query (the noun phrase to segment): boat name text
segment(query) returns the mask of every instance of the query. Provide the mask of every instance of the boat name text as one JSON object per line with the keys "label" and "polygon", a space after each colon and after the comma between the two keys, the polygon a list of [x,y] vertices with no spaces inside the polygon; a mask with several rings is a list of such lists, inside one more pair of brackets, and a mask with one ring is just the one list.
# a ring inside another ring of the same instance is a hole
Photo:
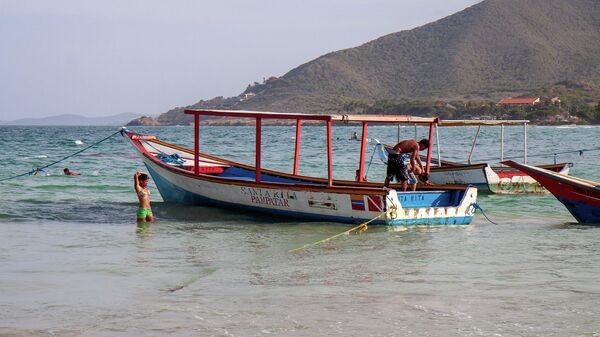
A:
{"label": "boat name text", "polygon": [[257,204],[269,205],[276,206],[289,207],[288,199],[297,199],[295,192],[289,191],[267,189],[247,187],[241,187],[241,193],[250,197],[250,202]]}

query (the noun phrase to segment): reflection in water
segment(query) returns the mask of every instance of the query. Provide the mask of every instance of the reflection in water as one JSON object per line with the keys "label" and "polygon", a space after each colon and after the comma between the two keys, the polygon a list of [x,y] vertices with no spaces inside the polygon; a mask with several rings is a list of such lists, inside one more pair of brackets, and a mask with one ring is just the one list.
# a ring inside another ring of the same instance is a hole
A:
{"label": "reflection in water", "polygon": [[149,222],[137,222],[136,227],[136,233],[140,239],[147,239],[151,237],[152,235],[151,223]]}

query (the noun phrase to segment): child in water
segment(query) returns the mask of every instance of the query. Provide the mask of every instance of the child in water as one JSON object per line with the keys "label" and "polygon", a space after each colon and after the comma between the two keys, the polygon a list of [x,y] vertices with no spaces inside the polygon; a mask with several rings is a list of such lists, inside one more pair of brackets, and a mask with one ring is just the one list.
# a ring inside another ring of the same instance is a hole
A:
{"label": "child in water", "polygon": [[150,193],[147,187],[149,181],[149,177],[147,174],[139,172],[134,173],[134,188],[137,194],[139,202],[139,206],[136,213],[137,222],[152,222],[154,220],[150,204]]}

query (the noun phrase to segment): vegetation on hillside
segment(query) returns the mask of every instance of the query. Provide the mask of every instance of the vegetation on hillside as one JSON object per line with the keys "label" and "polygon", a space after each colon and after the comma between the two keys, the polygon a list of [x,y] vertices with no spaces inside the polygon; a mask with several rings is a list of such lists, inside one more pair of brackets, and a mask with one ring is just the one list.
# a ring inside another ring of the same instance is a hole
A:
{"label": "vegetation on hillside", "polygon": [[367,100],[355,99],[345,96],[338,97],[337,101],[338,109],[345,112],[363,114],[401,114],[421,116],[438,116],[444,119],[527,119],[536,124],[600,124],[600,87],[596,88],[582,83],[568,81],[534,91],[522,96],[547,98],[556,97],[561,101],[554,104],[547,99],[538,104],[525,106],[511,105],[496,105],[497,101],[483,100],[442,99],[432,100]]}

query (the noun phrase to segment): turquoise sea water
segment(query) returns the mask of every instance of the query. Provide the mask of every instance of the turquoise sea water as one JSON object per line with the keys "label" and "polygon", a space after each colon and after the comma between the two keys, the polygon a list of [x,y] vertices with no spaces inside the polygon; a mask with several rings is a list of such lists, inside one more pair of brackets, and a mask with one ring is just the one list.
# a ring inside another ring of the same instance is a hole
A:
{"label": "turquoise sea water", "polygon": [[[534,336],[597,335],[600,294],[600,228],[578,225],[562,205],[549,195],[481,196],[478,201],[497,225],[491,225],[479,213],[471,226],[393,228],[370,228],[365,234],[346,237],[299,253],[287,251],[349,229],[347,225],[270,217],[236,210],[166,205],[151,183],[153,209],[158,221],[145,229],[135,228],[136,197],[132,187],[133,172],[145,169],[126,140],[117,136],[101,145],[48,170],[49,176],[30,176],[0,183],[0,335],[39,336],[191,335],[206,336],[304,336],[333,335],[356,336],[449,335],[472,336]],[[114,127],[0,127],[0,179],[24,172],[66,156],[118,130]],[[528,134],[530,155],[600,147],[600,128],[559,129],[554,127],[530,127]],[[201,151],[251,164],[254,159],[253,127],[201,127]],[[287,171],[292,169],[294,136],[292,127],[263,127],[263,167]],[[303,131],[300,173],[326,176],[325,127],[304,127]],[[358,127],[334,127],[334,177],[353,179],[357,165],[360,142],[347,140]],[[466,161],[476,128],[442,128],[442,159]],[[557,160],[574,162],[573,175],[600,182],[600,151],[560,155]],[[134,128],[172,143],[192,147],[193,129],[189,127]],[[499,157],[499,128],[483,128],[473,160]],[[522,127],[511,127],[506,130],[505,157],[522,156]],[[371,126],[368,136],[390,144],[397,142],[397,127]],[[375,157],[368,172],[370,181],[383,180],[384,166]],[[400,128],[401,138],[415,137],[413,127]],[[60,175],[64,166],[83,174],[75,177]],[[530,157],[530,163],[552,163],[551,157]],[[419,128],[417,138],[424,138],[427,131]],[[368,162],[374,142],[370,142],[367,154]]]}

